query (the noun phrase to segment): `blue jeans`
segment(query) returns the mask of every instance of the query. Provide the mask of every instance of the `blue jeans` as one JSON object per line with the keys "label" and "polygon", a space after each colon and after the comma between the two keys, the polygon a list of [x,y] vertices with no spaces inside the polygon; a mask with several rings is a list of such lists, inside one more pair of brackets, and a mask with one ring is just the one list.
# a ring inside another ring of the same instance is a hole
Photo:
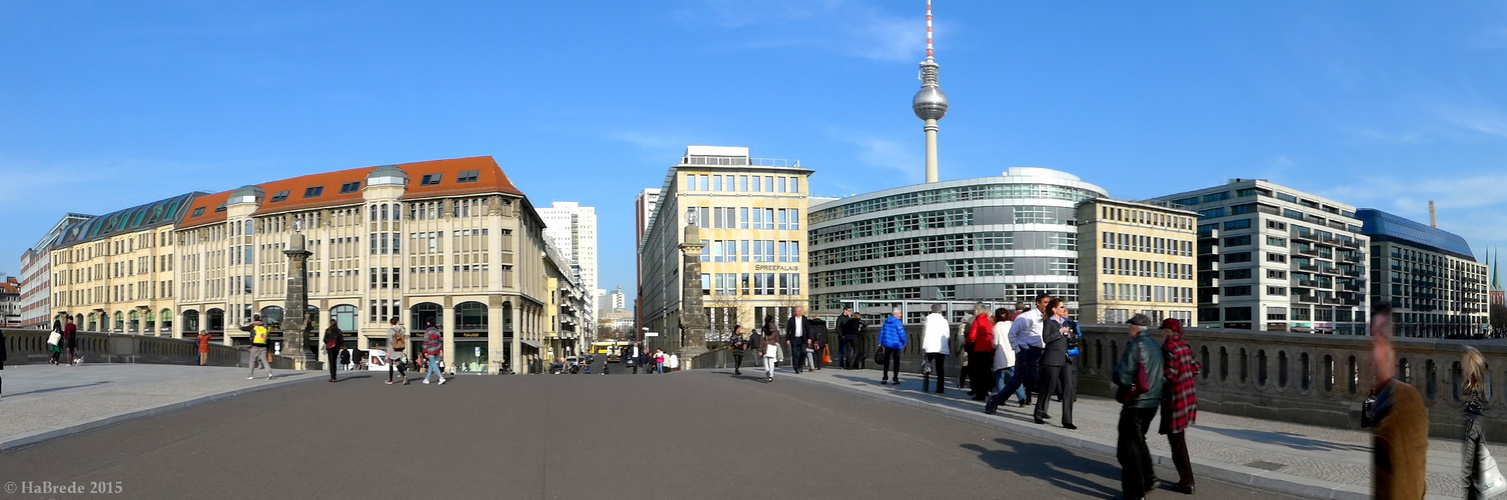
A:
{"label": "blue jeans", "polygon": [[427,356],[427,363],[428,369],[424,381],[427,382],[430,380],[430,375],[436,375],[440,380],[444,380],[443,376],[440,371],[439,364],[439,360],[437,356]]}
{"label": "blue jeans", "polygon": [[[996,381],[995,386],[1003,390],[1006,385],[1006,381],[1013,377],[1014,371],[1014,367],[994,370],[994,374]],[[1024,401],[1026,396],[1024,386],[1016,388],[1015,394],[1019,401]]]}

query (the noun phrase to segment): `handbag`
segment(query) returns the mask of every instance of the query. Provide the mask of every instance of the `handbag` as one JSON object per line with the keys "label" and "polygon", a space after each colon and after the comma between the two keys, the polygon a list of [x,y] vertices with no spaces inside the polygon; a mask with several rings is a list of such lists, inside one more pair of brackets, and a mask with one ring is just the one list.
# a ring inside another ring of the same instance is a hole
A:
{"label": "handbag", "polygon": [[1471,486],[1481,493],[1481,498],[1490,498],[1507,491],[1507,480],[1501,473],[1497,464],[1483,441],[1479,447],[1477,458],[1479,465],[1479,475],[1471,480]]}
{"label": "handbag", "polygon": [[61,333],[57,332],[52,332],[48,339],[47,344],[54,346],[60,345],[61,337]]}
{"label": "handbag", "polygon": [[877,347],[873,358],[876,364],[885,365],[888,361],[888,349],[882,346]]}
{"label": "handbag", "polygon": [[765,357],[778,358],[780,353],[778,346],[772,343],[770,343],[765,346]]}
{"label": "handbag", "polygon": [[1148,376],[1145,365],[1140,362],[1141,341],[1136,341],[1135,366],[1135,371],[1131,385],[1127,386],[1122,385],[1118,387],[1116,394],[1116,400],[1123,404],[1131,404],[1138,400],[1139,397],[1149,391],[1149,383]]}

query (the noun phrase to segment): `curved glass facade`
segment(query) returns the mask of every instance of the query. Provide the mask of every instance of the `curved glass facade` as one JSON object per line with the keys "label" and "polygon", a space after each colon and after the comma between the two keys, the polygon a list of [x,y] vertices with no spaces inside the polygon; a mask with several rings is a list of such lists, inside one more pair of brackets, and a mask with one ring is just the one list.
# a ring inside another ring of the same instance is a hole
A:
{"label": "curved glass facade", "polygon": [[809,218],[809,285],[815,310],[826,313],[840,310],[844,301],[982,301],[994,303],[1030,300],[1039,292],[1048,292],[1067,301],[1078,301],[1078,241],[1075,206],[1082,201],[1108,196],[1104,190],[1063,172],[1037,168],[1013,168],[1004,176],[917,185],[837,200],[813,206]]}

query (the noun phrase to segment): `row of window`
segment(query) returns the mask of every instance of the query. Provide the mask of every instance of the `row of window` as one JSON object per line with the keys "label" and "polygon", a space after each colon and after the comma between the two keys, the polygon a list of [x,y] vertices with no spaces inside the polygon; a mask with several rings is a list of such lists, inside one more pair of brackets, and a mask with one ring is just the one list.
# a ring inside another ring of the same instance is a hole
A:
{"label": "row of window", "polygon": [[794,241],[756,240],[713,240],[708,242],[704,241],[707,246],[707,250],[701,254],[701,261],[715,263],[752,262],[773,262],[788,263],[801,262],[800,242]]}
{"label": "row of window", "polygon": [[1132,251],[1157,254],[1189,257],[1193,256],[1193,241],[1120,233],[1106,231],[1101,234],[1102,240],[1101,244],[1102,248],[1126,251]]}
{"label": "row of window", "polygon": [[1102,261],[1104,275],[1114,275],[1143,277],[1163,279],[1180,279],[1189,280],[1193,279],[1193,265],[1136,259],[1131,259],[1104,257]]}
{"label": "row of window", "polygon": [[[811,256],[812,262],[821,266],[893,257],[942,253],[1016,249],[1016,232],[978,232],[914,237],[864,243],[814,251]],[[1030,237],[1030,249],[1061,250],[1077,251],[1076,233],[1058,233],[1022,232]],[[1036,241],[1038,236],[1043,236],[1040,241]]]}
{"label": "row of window", "polygon": [[696,226],[705,229],[743,229],[766,230],[800,230],[799,209],[787,209],[736,207],[694,207]]}
{"label": "row of window", "polygon": [[801,275],[796,273],[716,273],[701,275],[703,295],[728,296],[747,295],[760,296],[771,296],[775,295],[792,296],[801,294]]}
{"label": "row of window", "polygon": [[1193,287],[1177,287],[1116,283],[1103,283],[1103,301],[1121,301],[1167,303],[1190,304],[1194,302]]}
{"label": "row of window", "polygon": [[799,183],[801,178],[793,176],[765,176],[741,174],[736,175],[685,174],[684,179],[684,185],[687,191],[758,193],[800,193]]}
{"label": "row of window", "polygon": [[1184,230],[1192,230],[1195,222],[1193,218],[1189,217],[1163,213],[1149,210],[1135,209],[1103,205],[1100,212],[1101,220],[1117,221],[1121,222],[1156,226]]}
{"label": "row of window", "polygon": [[1007,199],[1045,199],[1078,202],[1099,197],[1098,193],[1084,189],[1044,184],[1023,184],[1011,183],[959,186],[897,194],[838,206],[813,213],[810,222],[817,223],[881,211],[926,205],[954,202]]}

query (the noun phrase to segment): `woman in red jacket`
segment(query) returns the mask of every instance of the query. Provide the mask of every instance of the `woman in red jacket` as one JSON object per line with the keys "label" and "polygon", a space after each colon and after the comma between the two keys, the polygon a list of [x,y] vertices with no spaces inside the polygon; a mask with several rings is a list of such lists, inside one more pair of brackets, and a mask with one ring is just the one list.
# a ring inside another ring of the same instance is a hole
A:
{"label": "woman in red jacket", "polygon": [[969,393],[974,401],[984,401],[994,389],[993,363],[994,355],[993,323],[989,308],[982,303],[975,305],[975,318],[969,328],[966,338],[966,347],[971,383],[971,389]]}

